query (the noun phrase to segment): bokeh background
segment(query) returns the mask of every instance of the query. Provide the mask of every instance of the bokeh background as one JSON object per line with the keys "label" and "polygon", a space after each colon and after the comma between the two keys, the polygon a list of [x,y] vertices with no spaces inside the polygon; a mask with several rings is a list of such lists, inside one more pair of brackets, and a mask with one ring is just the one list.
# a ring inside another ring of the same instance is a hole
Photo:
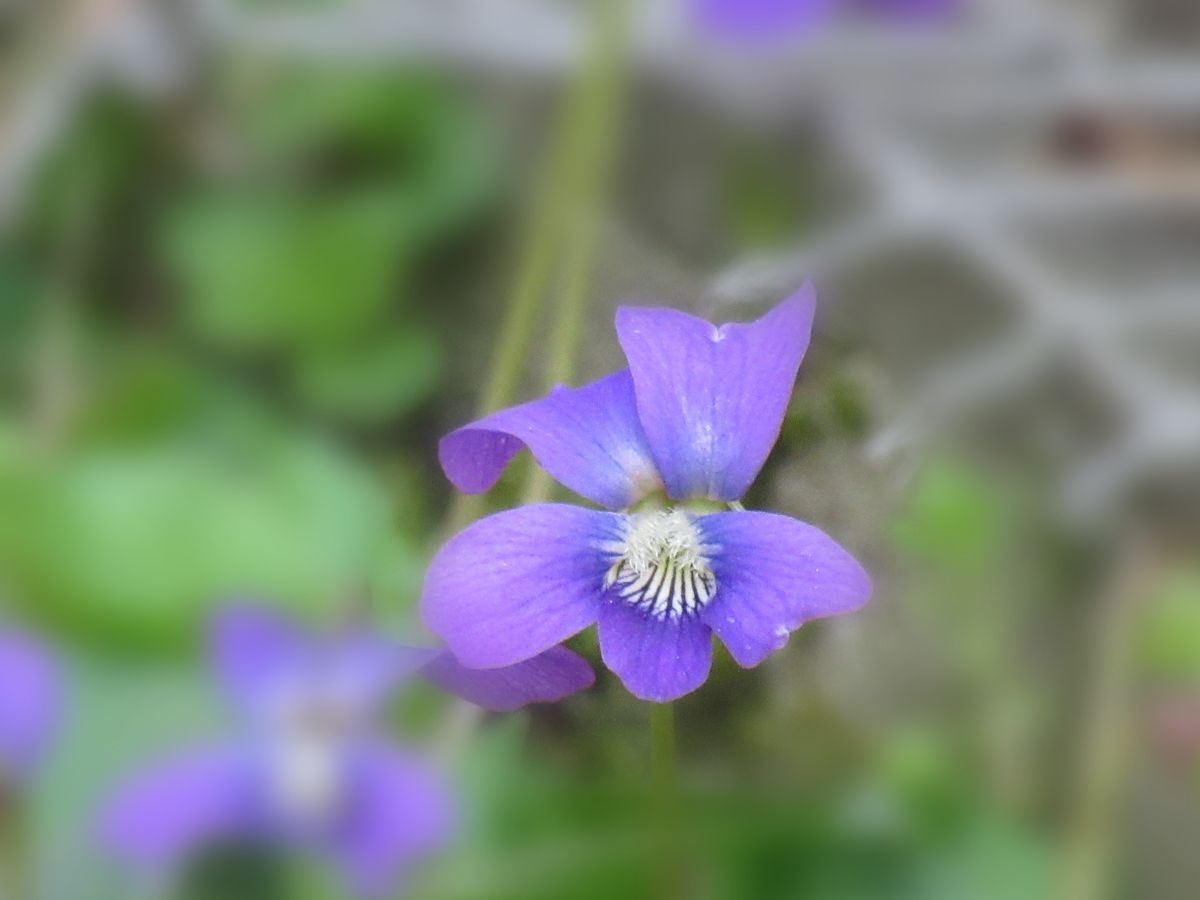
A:
{"label": "bokeh background", "polygon": [[[318,626],[366,603],[390,634],[425,639],[415,607],[425,563],[451,530],[485,511],[558,491],[521,462],[486,500],[455,499],[435,463],[437,437],[482,410],[597,377],[623,365],[610,322],[619,302],[670,304],[717,320],[753,317],[812,277],[821,295],[817,329],[778,447],[747,502],[817,523],[868,562],[878,593],[866,612],[804,627],[785,650],[751,672],[718,653],[712,680],[677,706],[684,897],[745,900],[1185,900],[1200,885],[1200,368],[1200,7],[1188,0],[1008,0],[926,4],[864,3],[814,26],[730,27],[711,3],[448,0],[9,0],[0,4],[0,583],[5,614],[44,635],[66,660],[69,706],[53,754],[29,792],[39,898],[128,900],[130,880],[94,847],[93,812],[118,779],[159,754],[225,727],[202,653],[206,616],[227,596],[256,596]],[[553,707],[482,720],[434,694],[409,696],[396,711],[397,729],[433,746],[459,776],[470,814],[453,847],[412,881],[405,896],[438,900],[574,900],[662,896],[649,796],[647,710],[603,671],[594,690]],[[334,896],[259,859],[195,874],[188,898]],[[573,644],[597,660],[592,635]]]}

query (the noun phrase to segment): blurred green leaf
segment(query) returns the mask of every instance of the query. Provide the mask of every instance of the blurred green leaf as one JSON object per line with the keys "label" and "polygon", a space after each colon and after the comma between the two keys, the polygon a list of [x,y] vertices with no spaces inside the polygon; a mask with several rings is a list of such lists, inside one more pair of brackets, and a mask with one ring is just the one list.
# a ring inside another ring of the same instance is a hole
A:
{"label": "blurred green leaf", "polygon": [[407,329],[396,333],[384,335],[373,342],[346,352],[335,351],[307,356],[298,362],[297,376],[299,391],[311,407],[355,421],[375,421],[399,416],[409,411],[428,396],[436,385],[441,369],[441,352],[435,336],[429,331]]}
{"label": "blurred green leaf", "polygon": [[733,156],[727,167],[725,182],[725,222],[737,247],[747,250],[761,250],[779,247],[802,232],[811,219],[814,207],[813,180],[816,168],[812,160],[796,159],[797,154],[790,154],[783,160],[771,157],[762,147],[742,146]]}
{"label": "blurred green leaf", "polygon": [[256,89],[246,92],[239,132],[246,138],[257,165],[266,173],[289,171],[311,180],[351,189],[367,187],[390,195],[410,252],[443,237],[478,213],[498,182],[495,164],[497,149],[480,115],[441,79],[422,73],[386,66],[335,66],[307,64],[299,66],[283,66],[256,80]]}
{"label": "blurred green leaf", "polygon": [[1163,587],[1147,606],[1138,642],[1140,657],[1145,668],[1153,675],[1170,679],[1200,680],[1200,570],[1186,569],[1169,577]]}
{"label": "blurred green leaf", "polygon": [[830,401],[832,416],[837,425],[849,436],[856,439],[863,439],[870,429],[870,415],[864,390],[859,383],[847,377],[835,379],[830,389]]}
{"label": "blurred green leaf", "polygon": [[990,562],[1002,546],[1007,524],[1007,510],[1002,497],[979,475],[962,465],[953,462],[939,461],[927,465],[917,479],[907,503],[893,524],[892,533],[898,548],[910,556],[956,569],[978,568]]}
{"label": "blurred green leaf", "polygon": [[325,200],[247,195],[212,195],[185,206],[168,231],[167,254],[182,282],[185,307],[191,324],[206,337],[243,349],[290,349],[340,345],[374,327],[385,305],[394,273],[404,260],[398,255],[400,230],[392,197],[371,195]]}
{"label": "blurred green leaf", "polygon": [[276,440],[237,457],[168,445],[140,450],[82,452],[51,466],[32,467],[8,485],[9,514],[0,526],[0,560],[33,615],[52,620],[78,635],[130,645],[191,644],[212,606],[235,594],[261,597],[310,614],[325,610],[360,585],[380,559],[395,552],[388,499],[368,474],[328,448],[312,442]]}
{"label": "blurred green leaf", "polygon": [[923,868],[911,896],[916,900],[960,900],[968,897],[974,900],[1046,900],[1051,897],[1055,886],[1056,862],[1048,847],[1029,833],[1001,820],[981,817],[960,833],[946,851],[928,862]]}

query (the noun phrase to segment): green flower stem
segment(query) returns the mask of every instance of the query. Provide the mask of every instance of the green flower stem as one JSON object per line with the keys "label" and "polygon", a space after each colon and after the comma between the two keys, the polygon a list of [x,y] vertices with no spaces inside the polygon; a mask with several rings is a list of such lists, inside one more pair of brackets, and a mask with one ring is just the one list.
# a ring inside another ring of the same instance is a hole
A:
{"label": "green flower stem", "polygon": [[22,797],[14,790],[0,786],[0,897],[16,900],[31,900],[33,893],[27,825],[27,809]]}
{"label": "green flower stem", "polygon": [[1092,670],[1083,706],[1083,720],[1075,770],[1078,780],[1065,836],[1058,900],[1100,900],[1109,895],[1114,841],[1120,813],[1121,797],[1128,779],[1129,741],[1135,659],[1131,637],[1136,634],[1140,606],[1160,576],[1164,561],[1144,536],[1136,536],[1120,548],[1105,594],[1101,597],[1092,635]]}
{"label": "green flower stem", "polygon": [[650,731],[652,775],[657,801],[664,807],[673,803],[676,790],[676,749],[673,706],[668,703],[656,703],[651,705],[650,716]]}
{"label": "green flower stem", "polygon": [[[616,116],[625,0],[605,0],[599,5],[587,61],[574,87],[548,153],[544,179],[539,185],[504,319],[478,411],[482,415],[511,403],[531,344],[540,299],[544,296],[565,242],[566,257],[562,267],[563,301],[551,344],[547,376],[554,384],[570,375],[591,256],[597,204],[601,198]],[[456,531],[480,515],[486,506],[483,496],[456,496],[449,515],[449,531]],[[529,485],[525,495],[540,494],[545,488]]]}
{"label": "green flower stem", "polygon": [[650,710],[650,737],[652,780],[658,839],[655,896],[664,900],[674,900],[682,896],[682,871],[679,834],[677,760],[673,706],[668,703],[654,703]]}
{"label": "green flower stem", "polygon": [[78,364],[78,333],[80,326],[84,270],[94,250],[102,185],[94,164],[71,174],[70,200],[54,254],[54,273],[40,302],[30,366],[29,426],[39,453],[51,454],[59,450],[67,433],[83,390]]}
{"label": "green flower stem", "polygon": [[[569,381],[574,373],[574,360],[596,245],[598,228],[603,218],[604,202],[616,146],[624,86],[622,59],[626,0],[605,0],[600,7],[595,28],[595,45],[584,81],[579,128],[580,132],[577,183],[578,196],[566,228],[566,247],[559,276],[559,310],[550,344],[545,380],[547,390]],[[527,503],[549,500],[553,482],[543,468],[531,467],[523,493],[523,501]]]}

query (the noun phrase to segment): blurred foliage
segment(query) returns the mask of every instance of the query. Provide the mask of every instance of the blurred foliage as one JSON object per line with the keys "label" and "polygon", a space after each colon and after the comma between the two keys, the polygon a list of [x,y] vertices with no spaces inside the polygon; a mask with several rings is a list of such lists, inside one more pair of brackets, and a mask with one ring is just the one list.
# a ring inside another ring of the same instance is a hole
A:
{"label": "blurred foliage", "polygon": [[[387,494],[370,475],[326,446],[268,434],[223,454],[206,453],[184,445],[133,450],[81,450],[48,466],[30,462],[2,473],[7,514],[0,529],[0,553],[18,598],[37,598],[33,613],[77,634],[120,645],[189,642],[214,604],[235,595],[285,599],[310,613],[325,610],[379,566],[401,563],[390,524]],[[409,584],[415,582],[420,549],[411,549]]]}
{"label": "blurred foliage", "polygon": [[755,141],[743,140],[728,150],[724,168],[722,221],[728,233],[730,243],[739,250],[766,250],[779,249],[796,240],[812,226],[823,199],[819,165],[811,148],[790,148],[784,152]]}
{"label": "blurred foliage", "polygon": [[[148,111],[105,95],[97,96],[47,163],[28,215],[0,260],[3,337],[15,351],[0,371],[9,405],[0,442],[0,488],[7,513],[0,522],[0,566],[14,602],[41,622],[79,639],[111,647],[163,648],[191,645],[211,606],[234,593],[277,599],[308,615],[324,617],[349,594],[368,584],[390,609],[411,604],[433,526],[426,481],[401,445],[383,467],[319,432],[279,401],[280,387],[301,410],[353,426],[401,423],[429,399],[443,370],[436,307],[408,303],[442,252],[484,215],[495,192],[494,151],[477,111],[441,79],[388,67],[271,66],[229,65],[195,128],[168,133]],[[47,400],[66,405],[52,434],[37,433]],[[215,163],[204,146],[215,132],[224,151]],[[53,319],[40,312],[53,294],[64,313]]]}
{"label": "blurred foliage", "polygon": [[943,460],[928,463],[923,468],[911,492],[907,506],[892,526],[892,532],[898,547],[908,556],[944,567],[976,571],[994,562],[997,554],[1002,551],[1008,520],[1005,499],[979,475],[957,462]]}
{"label": "blurred foliage", "polygon": [[1148,601],[1138,641],[1139,653],[1143,666],[1152,676],[1168,680],[1178,680],[1193,684],[1200,683],[1200,569],[1186,568],[1168,577],[1155,596]]}
{"label": "blurred foliage", "polygon": [[[832,787],[807,797],[782,784],[769,790],[755,780],[690,785],[685,791],[673,835],[684,851],[686,897],[791,900],[798,898],[957,900],[966,897],[1000,900],[1034,900],[1048,896],[1051,871],[1045,846],[1022,828],[989,814],[962,773],[929,736],[898,743],[863,780]],[[455,851],[439,862],[413,894],[431,900],[505,900],[521,898],[592,900],[619,894],[634,900],[658,896],[653,886],[662,846],[649,796],[638,785],[637,772],[593,779],[532,759],[523,747],[524,729],[516,718],[482,732],[464,762],[464,796],[469,798],[469,825]]]}
{"label": "blurred foliage", "polygon": [[230,119],[244,145],[235,151],[239,171],[218,189],[199,189],[171,212],[163,252],[179,281],[188,322],[204,338],[239,350],[286,354],[295,391],[313,409],[359,421],[382,421],[405,413],[430,394],[440,372],[441,349],[424,313],[404,304],[422,263],[484,210],[495,189],[494,152],[479,121],[437,81],[421,75],[317,69],[241,73]]}
{"label": "blurred foliage", "polygon": [[169,232],[167,254],[183,282],[190,322],[206,337],[248,349],[303,349],[343,343],[359,336],[376,324],[384,309],[393,275],[394,255],[399,233],[390,198],[373,194],[331,201],[290,197],[264,198],[235,194],[224,197],[199,199],[189,204]]}

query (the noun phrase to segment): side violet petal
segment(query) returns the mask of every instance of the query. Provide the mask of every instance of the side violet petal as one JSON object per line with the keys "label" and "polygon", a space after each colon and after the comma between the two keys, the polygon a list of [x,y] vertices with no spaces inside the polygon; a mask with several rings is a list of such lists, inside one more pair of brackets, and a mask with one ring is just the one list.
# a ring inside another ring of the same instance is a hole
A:
{"label": "side violet petal", "polygon": [[421,606],[426,625],[440,637],[463,665],[474,668],[493,668],[521,663],[557,645],[594,622],[600,609],[605,571],[609,564],[602,546],[620,538],[621,518],[616,514],[562,504],[535,504],[487,516],[456,535],[437,553],[427,572]]}
{"label": "side violet petal", "polygon": [[0,626],[0,758],[11,771],[4,774],[27,776],[45,754],[58,730],[63,700],[63,681],[59,665],[49,648],[31,635],[13,628]]}
{"label": "side violet petal", "polygon": [[643,701],[670,702],[699,688],[707,680],[712,660],[712,632],[708,626],[692,615],[659,618],[634,607],[614,594],[606,598],[599,620],[599,640],[604,664],[617,675],[632,694]]}
{"label": "side violet petal", "polygon": [[118,791],[102,812],[99,836],[107,849],[118,856],[153,869],[170,869],[207,844],[229,838],[246,836],[260,821],[255,812],[251,768],[239,748],[230,746],[199,749],[148,767]]}
{"label": "side violet petal", "polygon": [[635,388],[637,410],[668,493],[675,499],[702,497],[726,501],[738,500],[752,484],[778,437],[799,367],[809,343],[815,307],[815,292],[808,284],[754,323],[717,326],[673,309],[622,307],[615,318],[618,337],[629,362]]}
{"label": "side violet petal", "polygon": [[326,679],[341,692],[341,699],[351,707],[369,711],[382,705],[397,686],[409,678],[424,673],[424,668],[445,652],[437,649],[404,645],[379,632],[360,629],[329,640],[312,662],[312,667],[325,673]]}
{"label": "side violet petal", "polygon": [[740,666],[753,667],[786,644],[791,632],[810,619],[853,611],[866,604],[872,592],[871,578],[851,554],[816,527],[786,516],[761,512],[738,511],[708,515],[697,521],[706,543],[714,549],[710,562],[717,582],[716,594],[700,616],[716,632]]}
{"label": "side violet petal", "polygon": [[535,657],[515,665],[491,669],[470,669],[458,662],[451,653],[444,651],[432,659],[421,671],[421,676],[444,690],[483,708],[495,711],[511,711],[532,703],[553,702],[591,687],[595,679],[594,672],[584,658],[564,647],[555,647]]}
{"label": "side violet petal", "polygon": [[544,398],[500,411],[448,434],[439,444],[439,460],[451,483],[465,493],[481,493],[493,486],[510,460],[526,446],[546,471],[571,490],[609,509],[620,509],[662,487],[636,409],[632,379],[627,369],[578,388],[559,387]]}

